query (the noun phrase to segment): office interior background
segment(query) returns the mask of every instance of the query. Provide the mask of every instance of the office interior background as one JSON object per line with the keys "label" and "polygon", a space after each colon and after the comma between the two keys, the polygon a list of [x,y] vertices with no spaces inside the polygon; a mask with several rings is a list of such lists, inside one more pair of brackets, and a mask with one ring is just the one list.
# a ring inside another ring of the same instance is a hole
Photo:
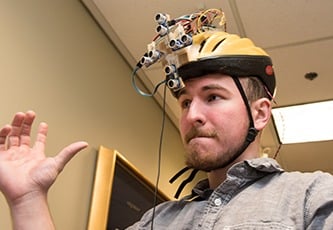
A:
{"label": "office interior background", "polygon": [[[64,146],[78,140],[89,141],[89,147],[77,155],[67,166],[51,189],[49,195],[50,208],[58,230],[85,229],[87,225],[94,177],[97,152],[100,145],[118,150],[125,157],[148,179],[154,183],[157,175],[158,150],[162,119],[161,102],[153,98],[143,97],[136,93],[131,84],[132,64],[119,47],[107,34],[96,19],[80,0],[66,0],[50,1],[40,0],[30,1],[2,0],[0,10],[0,69],[2,108],[0,116],[0,126],[9,123],[13,115],[18,111],[34,110],[37,114],[33,135],[39,122],[44,121],[49,124],[49,133],[47,142],[46,155],[52,156],[59,152]],[[318,40],[311,43],[315,36],[308,36],[308,43],[298,43],[284,47],[270,47],[272,54],[278,56],[277,49],[281,48],[282,53],[280,57],[291,58],[292,51],[308,47],[313,54],[323,59],[306,68],[305,64],[300,60],[289,62],[302,74],[308,71],[318,71],[320,77],[311,83],[301,77],[307,90],[300,91],[295,80],[285,81],[277,90],[298,92],[289,98],[280,96],[278,103],[288,104],[290,98],[296,103],[302,103],[298,100],[303,94],[308,103],[314,97],[316,101],[332,99],[332,80],[327,74],[332,68],[328,62],[332,56],[331,51],[333,34],[331,29],[329,20],[325,20],[323,25],[319,19],[314,23]],[[312,145],[308,144],[283,146],[280,155],[281,162],[291,170],[321,170],[333,172],[331,155],[327,151],[332,149],[332,140]],[[169,184],[168,180],[184,165],[183,149],[174,115],[171,110],[166,120],[162,156],[160,187],[169,197],[173,197],[179,183]],[[10,215],[5,199],[0,196],[0,229],[11,229]],[[124,13],[136,12],[138,21],[145,10],[134,5],[124,8],[119,6]],[[193,11],[205,5],[187,5],[189,11]],[[276,139],[272,142],[268,138],[267,147],[276,148]],[[129,42],[141,33],[135,33],[132,38],[125,37],[124,42]],[[287,156],[287,149],[298,154],[293,157]],[[232,2],[239,4],[245,1],[225,1],[226,5]],[[281,74],[276,77],[282,78],[287,72],[278,70]],[[155,33],[142,35],[151,39]],[[140,52],[144,52],[146,47],[136,47]],[[330,1],[324,1],[328,7],[333,7]],[[191,192],[188,186],[183,194]],[[155,3],[156,10],[163,6]],[[295,27],[286,29],[302,31]],[[280,36],[289,36],[287,31]],[[146,85],[139,83],[143,90]],[[312,15],[304,15],[305,20]],[[325,10],[325,4],[319,8]],[[311,69],[319,65],[320,69]],[[316,55],[315,50],[322,52]],[[304,50],[304,61],[307,54]],[[320,12],[317,8],[313,12]],[[276,29],[273,25],[271,31]]]}

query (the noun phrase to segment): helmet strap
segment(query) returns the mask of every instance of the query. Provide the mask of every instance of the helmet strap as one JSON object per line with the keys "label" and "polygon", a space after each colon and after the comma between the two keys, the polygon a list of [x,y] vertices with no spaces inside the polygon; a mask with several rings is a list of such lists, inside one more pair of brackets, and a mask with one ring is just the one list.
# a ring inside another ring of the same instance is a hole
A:
{"label": "helmet strap", "polygon": [[234,76],[231,76],[235,83],[241,95],[247,111],[249,119],[249,127],[247,136],[243,145],[242,151],[240,152],[243,152],[251,142],[253,142],[255,138],[258,133],[258,130],[255,128],[253,119],[249,103],[247,97],[243,88],[240,82],[238,77]]}

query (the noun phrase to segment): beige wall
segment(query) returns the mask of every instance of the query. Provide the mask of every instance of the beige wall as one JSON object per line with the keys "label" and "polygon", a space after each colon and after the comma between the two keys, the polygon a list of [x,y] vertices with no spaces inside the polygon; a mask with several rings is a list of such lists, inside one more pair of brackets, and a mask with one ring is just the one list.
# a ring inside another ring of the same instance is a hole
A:
{"label": "beige wall", "polygon": [[[76,140],[87,140],[90,144],[89,148],[74,158],[65,169],[51,190],[49,198],[51,208],[58,230],[86,229],[97,148],[101,145],[117,149],[149,179],[155,181],[157,169],[157,155],[161,121],[161,109],[153,99],[140,96],[133,90],[130,81],[131,68],[126,64],[86,10],[79,0],[36,0],[32,1],[2,0],[0,7],[0,74],[2,107],[0,115],[0,126],[8,123],[15,112],[33,109],[38,115],[37,122],[46,121],[50,127],[46,154],[52,156],[64,146]],[[162,170],[160,186],[169,196],[173,196],[178,185],[169,185],[167,181],[175,172],[183,166],[183,152],[177,129],[167,120],[163,147]],[[0,229],[10,229],[10,219],[8,209],[4,198],[0,196]]]}

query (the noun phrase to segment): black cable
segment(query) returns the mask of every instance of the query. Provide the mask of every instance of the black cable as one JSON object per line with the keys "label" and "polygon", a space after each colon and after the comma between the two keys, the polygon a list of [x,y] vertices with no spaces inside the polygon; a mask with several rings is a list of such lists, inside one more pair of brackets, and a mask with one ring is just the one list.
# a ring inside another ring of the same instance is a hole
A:
{"label": "black cable", "polygon": [[278,147],[273,157],[273,159],[277,160],[276,159],[279,153],[282,146],[282,145],[283,144],[279,143]]}
{"label": "black cable", "polygon": [[162,148],[164,132],[166,115],[166,84],[164,85],[163,94],[162,115],[162,123],[161,127],[159,143],[158,156],[158,167],[156,181],[155,186],[154,197],[153,208],[151,224],[151,230],[153,230],[154,226],[153,228],[154,223],[156,206],[157,202],[158,191],[158,187],[160,178],[161,164],[162,152]]}
{"label": "black cable", "polygon": [[[162,123],[161,127],[159,143],[158,156],[158,165],[157,174],[154,192],[153,209],[152,211],[151,230],[153,230],[154,226],[154,222],[156,209],[158,194],[158,188],[160,177],[161,165],[162,151],[162,147],[164,132],[165,125],[166,111],[166,89],[167,85],[165,84],[164,85],[163,93],[162,116]],[[136,83],[136,72],[143,66],[138,63],[134,70],[133,71],[131,77],[132,84],[137,93],[138,93],[143,96],[151,97],[154,96],[158,89],[163,83],[166,83],[166,80],[164,80],[159,83],[155,86],[153,91],[151,94],[143,92],[144,91],[140,90]]]}
{"label": "black cable", "polygon": [[132,83],[133,87],[137,93],[138,93],[143,96],[150,97],[154,96],[156,93],[158,89],[162,84],[166,82],[166,80],[164,80],[157,84],[154,88],[152,93],[151,94],[143,92],[144,91],[140,90],[136,83],[136,76],[137,78],[136,72],[141,68],[138,66],[136,66],[132,73],[131,78]]}

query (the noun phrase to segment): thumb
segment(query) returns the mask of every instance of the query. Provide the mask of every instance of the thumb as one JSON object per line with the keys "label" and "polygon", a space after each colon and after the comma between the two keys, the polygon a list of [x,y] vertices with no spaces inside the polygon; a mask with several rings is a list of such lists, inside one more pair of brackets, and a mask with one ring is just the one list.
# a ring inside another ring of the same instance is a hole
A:
{"label": "thumb", "polygon": [[88,146],[88,143],[83,141],[78,141],[80,142],[75,142],[69,145],[60,151],[54,158],[56,163],[57,163],[57,168],[60,170],[58,171],[62,171],[66,164],[80,151]]}

